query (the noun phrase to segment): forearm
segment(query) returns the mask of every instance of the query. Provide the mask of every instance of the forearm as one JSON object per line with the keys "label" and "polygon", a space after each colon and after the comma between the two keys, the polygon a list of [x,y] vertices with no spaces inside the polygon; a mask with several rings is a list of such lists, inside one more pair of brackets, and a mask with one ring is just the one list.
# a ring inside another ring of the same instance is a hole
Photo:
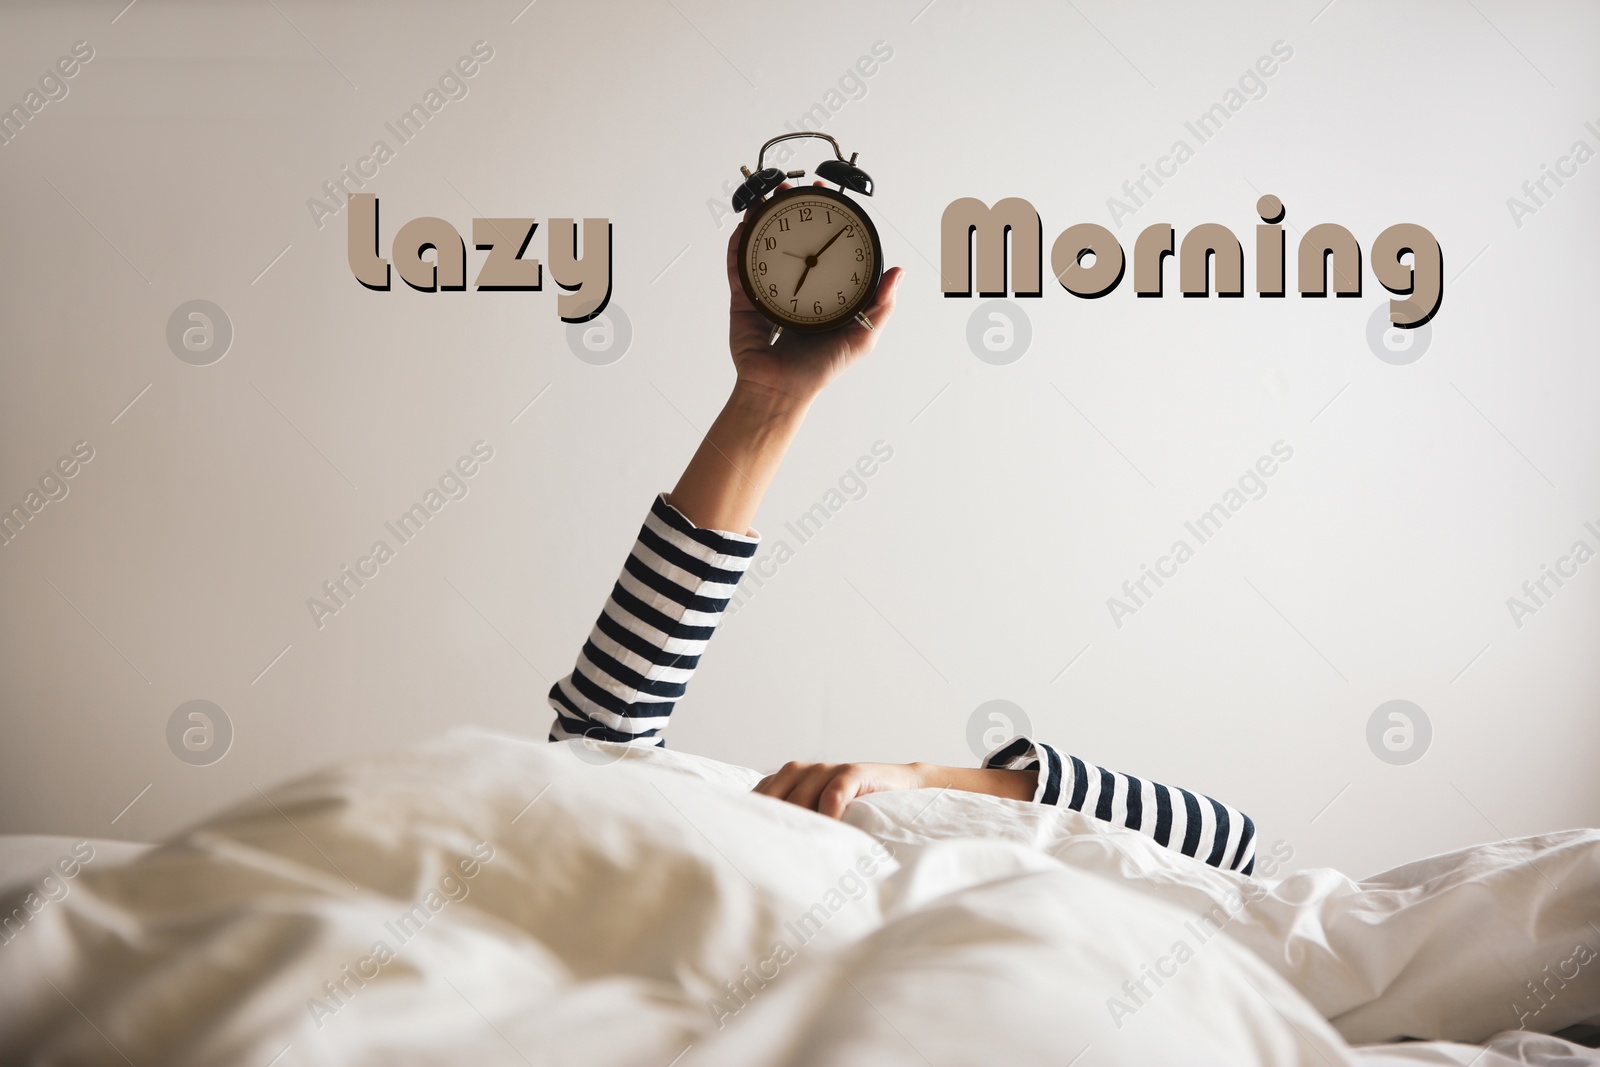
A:
{"label": "forearm", "polygon": [[549,736],[553,742],[579,738],[628,743],[659,744],[677,700],[683,695],[735,587],[756,549],[756,538],[699,527],[659,498],[651,509],[600,616],[580,652],[574,671],[553,685],[548,696],[556,717]]}
{"label": "forearm", "polygon": [[1036,792],[1037,770],[1018,770],[998,768],[960,768],[918,763],[914,765],[924,786],[930,788],[947,788],[1022,801],[1032,800]]}
{"label": "forearm", "polygon": [[549,698],[556,715],[551,740],[580,738],[659,745],[677,700],[681,697],[757,543],[750,527],[762,499],[803,420],[807,404],[759,387],[739,384],[733,392],[670,495],[655,504],[573,672],[551,687]]}
{"label": "forearm", "polygon": [[694,524],[702,528],[740,532],[749,531],[761,502],[804,419],[809,403],[740,383],[735,389],[703,440],[667,500]]}

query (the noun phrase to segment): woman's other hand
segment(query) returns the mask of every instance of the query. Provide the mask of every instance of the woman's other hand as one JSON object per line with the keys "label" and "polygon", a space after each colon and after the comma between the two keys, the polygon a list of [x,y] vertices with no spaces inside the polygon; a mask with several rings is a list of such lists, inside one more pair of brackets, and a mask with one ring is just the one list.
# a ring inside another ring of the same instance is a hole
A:
{"label": "woman's other hand", "polygon": [[841,818],[846,806],[857,797],[878,792],[924,788],[929,767],[923,764],[846,763],[842,764],[790,762],[758,783],[754,792],[790,802],[832,818]]}
{"label": "woman's other hand", "polygon": [[841,818],[847,805],[857,798],[872,793],[925,788],[947,788],[1022,801],[1033,800],[1037,784],[1037,771],[982,768],[955,768],[924,763],[900,764],[868,763],[839,764],[791,762],[760,781],[752,791],[796,804],[832,818]]}

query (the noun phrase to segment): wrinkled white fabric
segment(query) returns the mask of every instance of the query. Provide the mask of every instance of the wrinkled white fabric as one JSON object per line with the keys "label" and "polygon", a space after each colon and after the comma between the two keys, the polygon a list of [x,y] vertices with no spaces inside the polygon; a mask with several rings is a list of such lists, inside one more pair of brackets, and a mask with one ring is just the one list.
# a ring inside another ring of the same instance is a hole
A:
{"label": "wrinkled white fabric", "polygon": [[[1581,834],[1511,844],[1403,868],[1371,891],[1325,871],[1296,874],[1212,934],[1199,915],[1247,883],[1072,812],[933,790],[865,797],[842,824],[749,792],[755,773],[669,751],[544,743],[463,730],[435,743],[319,773],[208,821],[123,866],[86,866],[65,898],[42,905],[0,951],[0,1061],[166,1064],[544,1064],[820,1064],[968,1063],[1304,1065],[1388,1064],[1349,1049],[1323,1015],[1455,1024],[1454,992],[1480,1002],[1479,980],[1456,975],[1466,941],[1511,969],[1574,927],[1597,847]],[[1560,887],[1538,891],[1524,884],[1535,860]],[[1597,1013],[1591,987],[1574,981],[1562,992]],[[1495,921],[1494,893],[1507,894],[1507,921]]]}
{"label": "wrinkled white fabric", "polygon": [[1523,1031],[1510,1031],[1493,1036],[1484,1046],[1437,1042],[1427,1042],[1362,1046],[1351,1050],[1359,1067],[1600,1067],[1600,1050],[1579,1046],[1555,1037]]}
{"label": "wrinkled white fabric", "polygon": [[944,793],[930,806],[926,792],[874,795],[848,809],[846,821],[907,851],[959,834],[1016,842],[1198,915],[1210,915],[1229,937],[1248,948],[1306,997],[1352,1043],[1428,1038],[1478,1043],[1499,1032],[1520,1027],[1550,1033],[1600,1014],[1600,850],[1600,830],[1576,830],[1484,845],[1421,860],[1357,882],[1333,870],[1302,870],[1267,886],[1236,874],[1185,861],[1136,834],[1075,813],[963,793]]}

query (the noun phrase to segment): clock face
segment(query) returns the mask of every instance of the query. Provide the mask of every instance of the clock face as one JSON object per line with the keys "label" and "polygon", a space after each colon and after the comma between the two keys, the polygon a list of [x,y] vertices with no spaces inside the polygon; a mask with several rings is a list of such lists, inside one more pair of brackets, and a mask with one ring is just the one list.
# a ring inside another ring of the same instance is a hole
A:
{"label": "clock face", "polygon": [[881,246],[875,229],[854,201],[825,187],[809,186],[778,193],[754,214],[747,225],[740,252],[740,273],[748,297],[767,317],[779,325],[807,332],[823,331],[844,324],[871,301],[881,276]]}

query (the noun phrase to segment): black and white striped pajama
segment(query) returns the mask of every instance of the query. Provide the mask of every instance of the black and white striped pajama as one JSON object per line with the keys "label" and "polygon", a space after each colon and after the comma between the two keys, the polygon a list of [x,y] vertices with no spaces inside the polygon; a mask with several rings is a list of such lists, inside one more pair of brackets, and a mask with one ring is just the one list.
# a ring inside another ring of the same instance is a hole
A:
{"label": "black and white striped pajama", "polygon": [[[588,738],[640,745],[662,745],[663,733],[738,582],[754,556],[760,538],[698,528],[660,496],[654,502],[621,573],[571,673],[552,686],[548,696],[556,717],[548,738],[553,741]],[[1252,873],[1255,859],[1255,827],[1250,817],[1207,796],[1100,768],[1034,739],[1020,736],[999,747],[982,762],[985,767],[1038,771],[1034,802],[1068,807],[1109,823],[1137,830],[1161,845],[1219,868]]]}

